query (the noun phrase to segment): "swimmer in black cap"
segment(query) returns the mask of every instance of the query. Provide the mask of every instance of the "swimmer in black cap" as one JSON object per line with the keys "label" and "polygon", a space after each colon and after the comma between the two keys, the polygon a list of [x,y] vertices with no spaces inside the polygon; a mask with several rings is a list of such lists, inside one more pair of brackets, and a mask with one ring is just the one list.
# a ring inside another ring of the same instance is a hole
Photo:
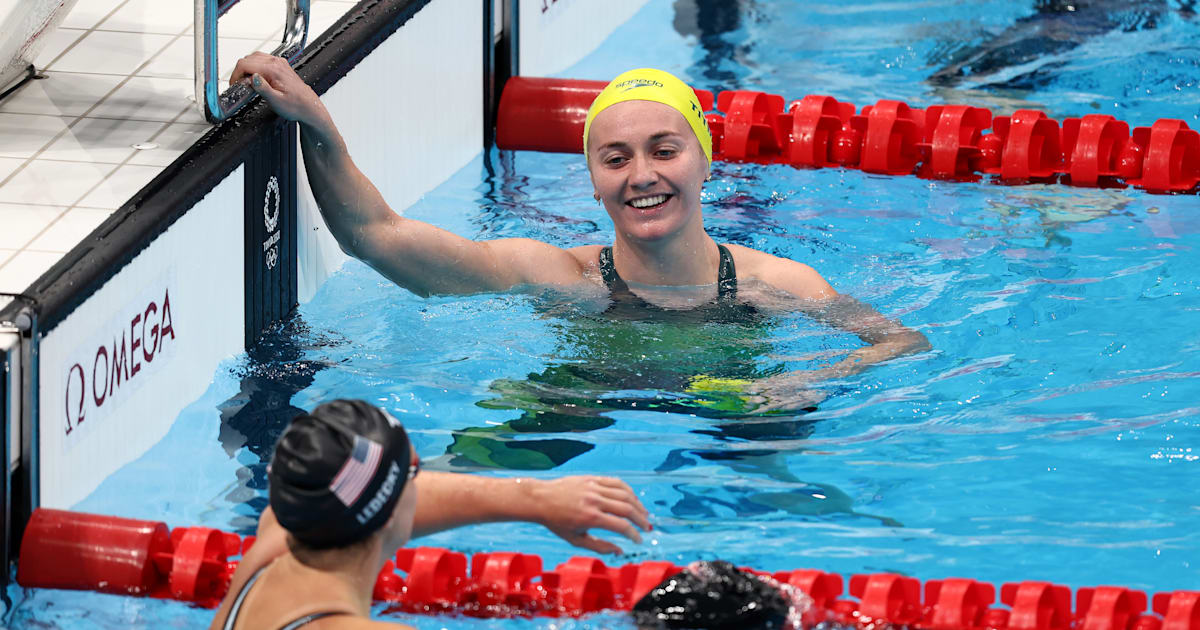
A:
{"label": "swimmer in black cap", "polygon": [[800,630],[802,616],[812,604],[812,600],[796,588],[771,578],[743,571],[724,561],[693,562],[684,570],[667,578],[638,601],[631,611],[640,630],[660,630],[681,628],[711,630]]}
{"label": "swimmer in black cap", "polygon": [[295,418],[279,440],[268,472],[270,505],[261,516],[256,544],[245,554],[210,628],[224,630],[323,628],[344,628],[376,625],[368,618],[374,582],[385,561],[411,538],[470,523],[522,520],[540,523],[573,544],[603,552],[620,552],[616,546],[588,535],[588,528],[606,528],[640,542],[637,529],[650,530],[646,510],[623,481],[600,477],[569,477],[551,481],[496,479],[457,474],[426,472],[417,483],[419,460],[402,425],[384,411],[360,400],[335,400]]}

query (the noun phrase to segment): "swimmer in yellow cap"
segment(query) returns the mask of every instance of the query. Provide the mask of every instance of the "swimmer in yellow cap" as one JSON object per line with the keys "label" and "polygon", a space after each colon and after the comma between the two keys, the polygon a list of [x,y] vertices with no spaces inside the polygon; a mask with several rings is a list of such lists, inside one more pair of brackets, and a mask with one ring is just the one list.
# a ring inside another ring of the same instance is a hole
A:
{"label": "swimmer in yellow cap", "polygon": [[625,72],[612,80],[593,102],[586,117],[583,140],[585,156],[588,152],[587,147],[592,123],[599,114],[608,108],[623,102],[634,101],[656,102],[667,106],[681,113],[694,134],[707,161],[712,162],[712,138],[702,107],[694,90],[673,75],[657,69],[643,68]]}
{"label": "swimmer in yellow cap", "polygon": [[585,127],[586,158],[597,202],[604,207],[616,227],[612,246],[587,245],[566,249],[532,239],[467,240],[437,227],[397,215],[355,164],[326,107],[285,61],[257,52],[238,62],[231,80],[246,80],[284,118],[299,121],[307,175],[325,221],[342,248],[399,285],[421,296],[567,287],[607,294],[620,313],[686,311],[717,319],[744,317],[753,312],[800,310],[828,324],[857,334],[866,344],[824,370],[752,384],[751,390],[786,409],[789,396],[801,391],[806,406],[811,403],[810,381],[856,373],[875,363],[929,348],[926,337],[835,291],[816,270],[806,264],[734,244],[718,244],[704,230],[700,194],[710,171],[712,140],[694,92],[677,78],[661,70],[637,69],[616,77],[591,106]]}

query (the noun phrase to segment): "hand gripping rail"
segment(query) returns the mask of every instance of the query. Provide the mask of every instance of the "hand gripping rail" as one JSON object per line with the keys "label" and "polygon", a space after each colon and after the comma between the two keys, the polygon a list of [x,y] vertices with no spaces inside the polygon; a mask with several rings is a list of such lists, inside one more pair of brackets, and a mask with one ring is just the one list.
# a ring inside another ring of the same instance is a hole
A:
{"label": "hand gripping rail", "polygon": [[[841,575],[808,568],[767,574],[743,566],[746,571],[774,578],[807,594],[814,602],[803,618],[805,629],[826,621],[860,630],[905,626],[911,630],[1200,630],[1200,592],[1180,590],[1153,594],[1114,585],[1075,589],[1075,607],[1069,587],[1038,581],[1009,582],[1000,586],[965,578],[920,581],[916,578],[886,573],[852,575],[847,584]],[[75,589],[157,597],[216,607],[227,590],[239,556],[249,550],[256,539],[202,527],[167,529],[165,523],[42,509],[32,515],[22,541],[16,581],[26,587]],[[475,617],[572,617],[604,610],[627,610],[665,579],[682,569],[670,562],[653,560],[611,568],[595,557],[574,557],[548,571],[539,556],[508,552],[477,553],[471,556],[438,547],[401,548],[384,566],[374,586],[373,598],[395,610],[428,614],[462,614]]]}
{"label": "hand gripping rail", "polygon": [[[243,84],[232,85],[223,92],[219,92],[218,43],[218,20],[240,0],[195,0],[195,15],[194,34],[195,48],[194,63],[195,95],[197,106],[208,121],[218,123],[228,119],[250,100],[256,94],[250,86]],[[281,44],[270,54],[285,58],[292,64],[298,59],[306,43],[309,24],[310,0],[284,0],[286,15],[286,23]]]}

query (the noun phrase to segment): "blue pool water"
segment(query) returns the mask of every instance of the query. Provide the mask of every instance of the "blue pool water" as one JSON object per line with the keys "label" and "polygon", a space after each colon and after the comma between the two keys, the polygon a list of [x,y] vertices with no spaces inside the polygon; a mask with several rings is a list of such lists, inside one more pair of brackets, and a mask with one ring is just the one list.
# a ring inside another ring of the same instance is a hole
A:
{"label": "blue pool water", "polygon": [[[997,582],[1035,578],[1077,586],[1115,584],[1156,591],[1199,588],[1200,504],[1192,482],[1200,468],[1200,273],[1195,262],[1200,212],[1196,196],[1151,196],[1138,191],[943,183],[833,169],[806,171],[777,166],[717,164],[705,194],[707,227],[717,240],[740,243],[812,264],[838,289],[925,333],[934,349],[821,386],[827,396],[815,412],[766,422],[713,411],[682,390],[694,375],[750,377],[815,367],[860,345],[857,339],[795,314],[754,325],[608,321],[559,296],[489,295],[421,300],[352,261],[260,349],[222,365],[204,397],[190,405],[162,443],[106,481],[76,509],[249,531],[265,503],[264,458],[291,413],[334,397],[361,397],[384,405],[406,423],[424,460],[460,471],[498,463],[535,469],[489,474],[609,474],[627,479],[653,513],[656,531],[613,562],[721,558],[771,571],[807,567],[846,573],[893,571],[925,579],[960,576]],[[1168,2],[1123,2],[1121,12],[1035,15],[1030,3],[938,2],[713,2],[699,18],[668,0],[655,0],[566,77],[607,78],[628,67],[656,64],[703,88],[761,88],[793,98],[820,91],[861,105],[896,97],[918,106],[944,102],[983,104],[1000,113],[1032,105],[1058,117],[1103,111],[1140,126],[1164,116],[1195,122],[1200,44],[1196,17]],[[612,225],[594,204],[583,160],[573,155],[493,153],[491,176],[480,158],[405,213],[473,238],[534,237],[564,246],[612,242]],[[191,627],[206,624],[211,613],[180,604],[88,594],[15,590],[14,627]],[[466,552],[506,549],[542,554],[552,566],[575,552],[538,526],[500,523],[420,540]],[[400,616],[380,615],[423,628],[544,627],[623,627],[620,617],[505,622]],[[576,416],[556,415],[553,403],[605,400]]]}

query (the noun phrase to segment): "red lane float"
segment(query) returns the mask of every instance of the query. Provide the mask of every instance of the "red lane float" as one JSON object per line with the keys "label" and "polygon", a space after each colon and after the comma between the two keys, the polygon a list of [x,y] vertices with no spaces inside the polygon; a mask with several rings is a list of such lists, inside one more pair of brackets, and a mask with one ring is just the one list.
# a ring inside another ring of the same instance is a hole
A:
{"label": "red lane float", "polygon": [[787,138],[787,160],[792,166],[818,168],[836,166],[843,163],[837,156],[836,148],[842,139],[844,127],[854,112],[853,104],[843,104],[828,96],[810,95],[792,105],[791,114],[779,114],[776,119],[784,130],[790,125],[790,133]]}
{"label": "red lane float", "polygon": [[722,139],[720,145],[722,153],[732,159],[748,159],[764,153],[778,153],[783,145],[777,113],[783,110],[784,99],[780,96],[748,91],[728,91],[718,94],[717,107],[726,113],[722,126]]}
{"label": "red lane float", "polygon": [[930,106],[926,111],[926,121],[930,131],[918,146],[922,150],[920,176],[929,179],[979,179],[973,173],[981,170],[978,166],[982,152],[981,144],[984,131],[992,125],[992,113],[986,109],[961,105]]}
{"label": "red lane float", "polygon": [[169,533],[165,523],[44,509],[34,510],[23,536],[16,580],[23,585],[165,598],[215,605],[223,595],[237,563],[227,563],[227,557],[243,551],[243,541],[237,535],[206,528],[178,528]]}
{"label": "red lane float", "polygon": [[581,152],[583,131],[589,106],[607,84],[600,81],[515,77],[508,80],[502,98],[499,119],[496,129],[496,139],[498,146],[514,150],[531,150],[547,152]]}
{"label": "red lane float", "polygon": [[17,578],[19,583],[51,588],[96,590],[103,592],[134,595],[149,595],[164,582],[167,575],[155,562],[155,558],[171,551],[172,547],[167,527],[162,523],[40,509],[34,512],[26,527],[21,547],[21,557],[38,559],[19,563]]}
{"label": "red lane float", "polygon": [[[773,577],[810,595],[814,605],[803,617],[807,628],[827,619],[867,630],[883,623],[925,630],[1200,630],[1200,591],[1178,591],[1153,595],[1113,585],[1077,589],[1074,611],[1068,587],[1036,581],[1003,584],[1000,588],[971,579],[951,578],[920,583],[916,578],[886,573],[850,576],[848,592],[853,599],[842,599],[844,581],[840,575],[809,569],[775,573]],[[228,558],[247,552],[255,540],[207,528],[180,528],[168,533],[165,523],[38,509],[31,518],[22,542],[17,577],[21,586],[83,590],[174,599],[214,607],[225,594],[237,562]],[[597,558],[575,557],[546,572],[541,557],[511,552],[478,553],[471,557],[445,549],[419,547],[399,549],[394,560],[386,563],[375,584],[374,598],[407,612],[458,613],[479,617],[576,616],[604,610],[627,610],[664,579],[682,569],[672,563],[656,560],[610,568]],[[998,593],[1005,608],[993,607]]]}
{"label": "red lane float", "polygon": [[[900,175],[913,174],[926,179],[973,181],[986,174],[1001,183],[1054,182],[1088,187],[1132,185],[1155,193],[1194,193],[1200,183],[1200,134],[1181,120],[1160,119],[1150,127],[1129,128],[1128,124],[1107,115],[1092,114],[1059,122],[1036,110],[1018,110],[1010,116],[995,116],[985,108],[960,105],[938,105],[922,110],[891,99],[861,108],[823,95],[809,95],[786,106],[783,96],[744,90],[726,91],[716,95],[697,89],[704,110],[719,109],[705,115],[713,135],[714,159],[758,163],[778,163],[807,168],[841,166],[881,174]],[[600,81],[514,77],[504,87],[497,117],[497,144],[501,149],[580,153],[587,109],[606,84]]]}
{"label": "red lane float", "polygon": [[[582,136],[587,114],[591,104],[608,83],[601,81],[515,77],[506,81],[499,117],[503,118],[503,124],[497,123],[497,145],[506,149],[551,152],[582,152]],[[713,93],[704,90],[695,91],[705,111],[713,108]]]}
{"label": "red lane float", "polygon": [[1065,162],[1064,169],[1070,183],[1080,186],[1097,186],[1103,178],[1117,178],[1130,179],[1138,177],[1141,171],[1140,147],[1131,142],[1128,125],[1108,115],[1091,114],[1080,118],[1068,118],[1063,121],[1062,134],[1062,146]]}
{"label": "red lane float", "polygon": [[969,579],[952,578],[944,580],[931,580],[925,583],[925,602],[930,609],[923,620],[923,625],[931,630],[945,630],[974,629],[989,627],[986,621],[986,614],[990,605],[995,601],[995,589],[993,585]]}
{"label": "red lane float", "polygon": [[983,168],[983,172],[1000,176],[1001,180],[1018,182],[1048,180],[1054,177],[1061,169],[1060,131],[1058,123],[1041,112],[1033,110],[1019,110],[1011,116],[1000,116],[993,120],[993,134],[1001,138],[1000,165]]}

